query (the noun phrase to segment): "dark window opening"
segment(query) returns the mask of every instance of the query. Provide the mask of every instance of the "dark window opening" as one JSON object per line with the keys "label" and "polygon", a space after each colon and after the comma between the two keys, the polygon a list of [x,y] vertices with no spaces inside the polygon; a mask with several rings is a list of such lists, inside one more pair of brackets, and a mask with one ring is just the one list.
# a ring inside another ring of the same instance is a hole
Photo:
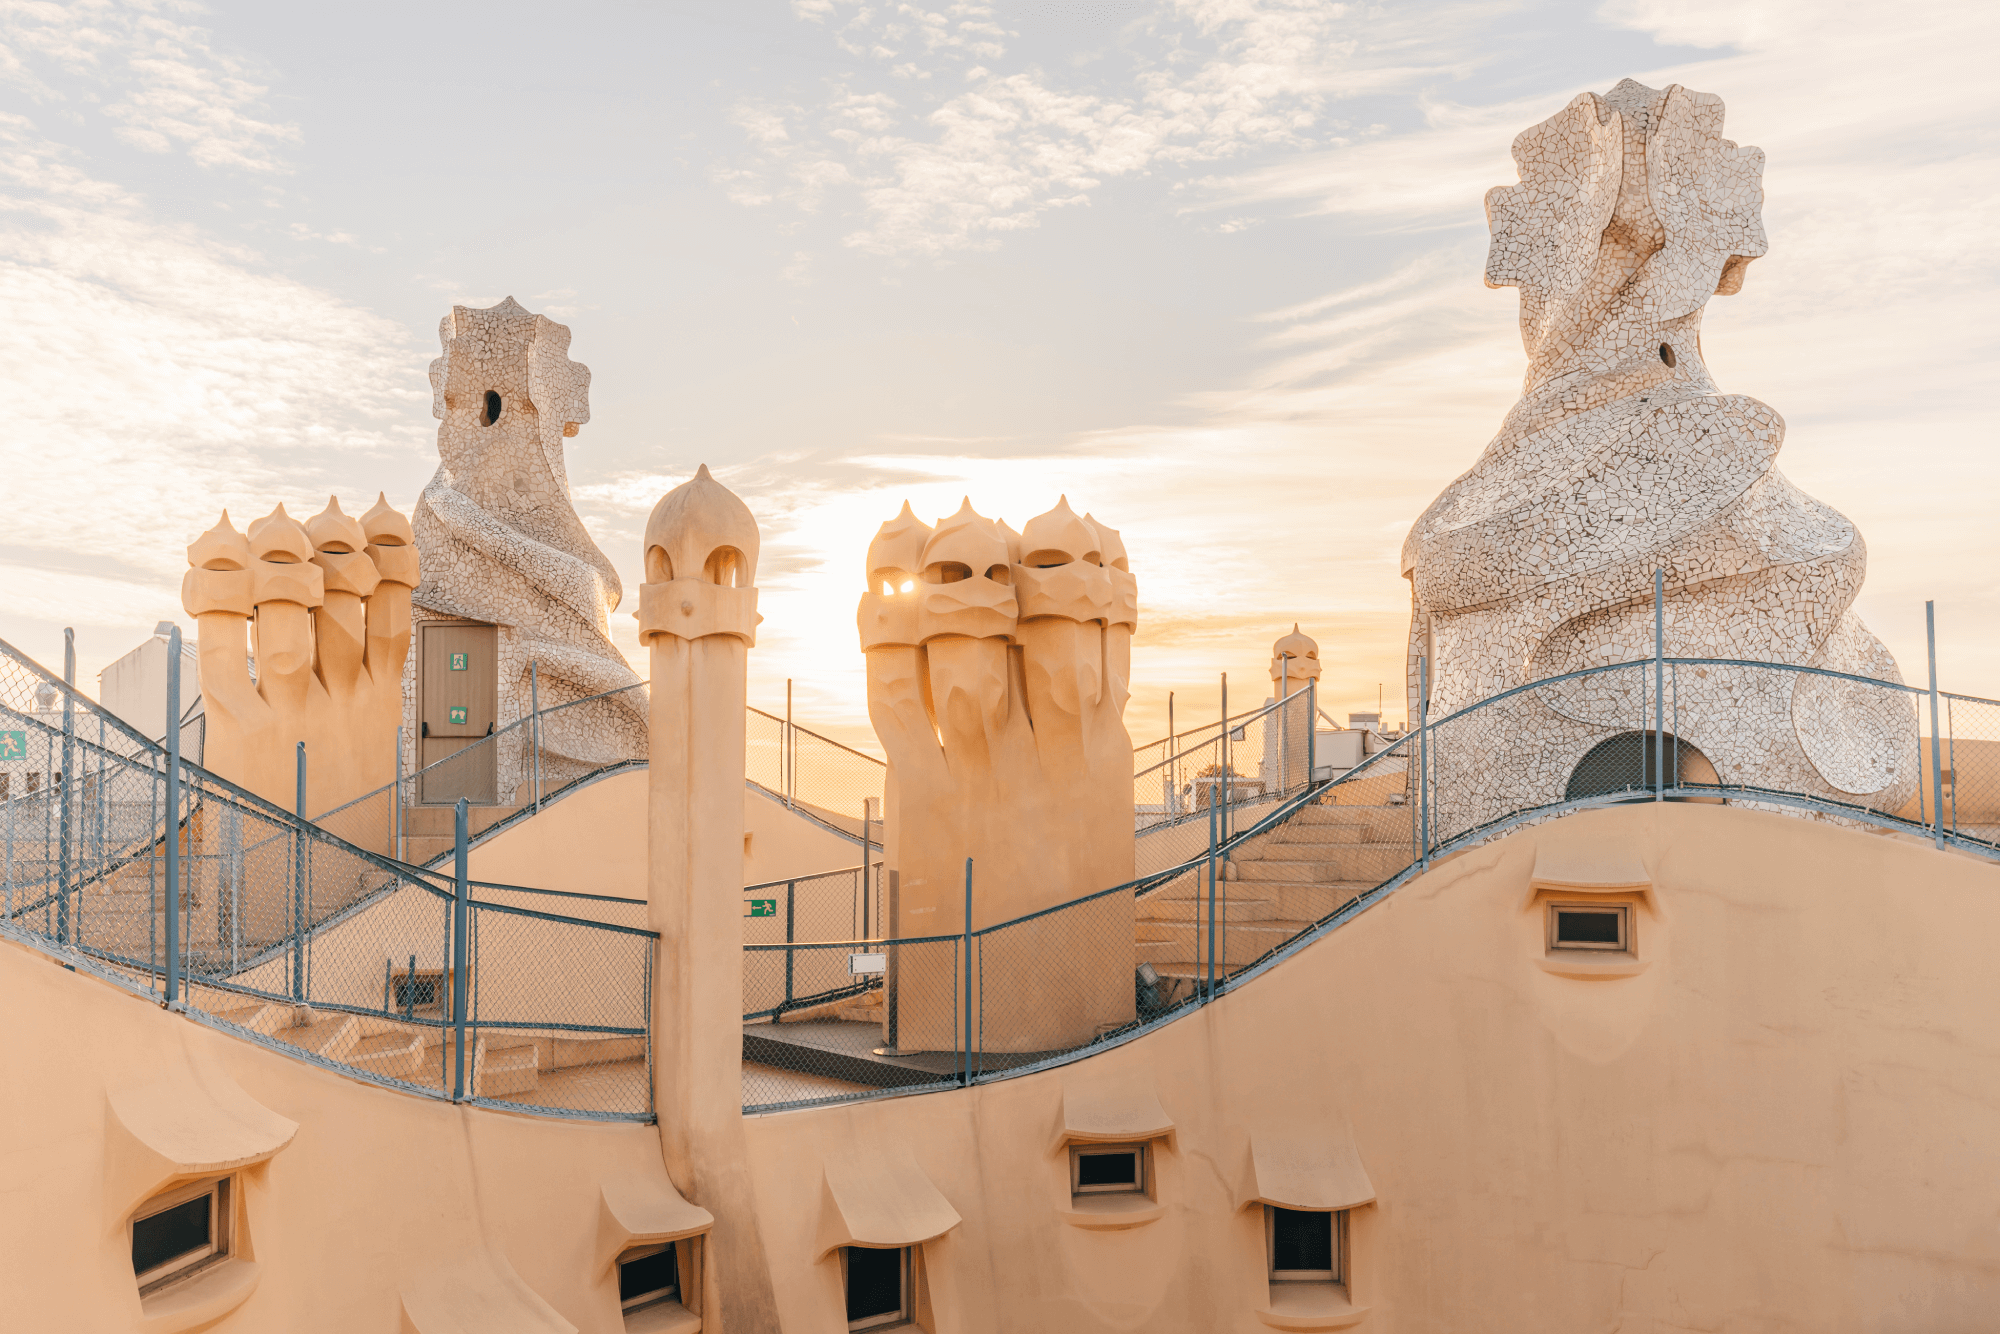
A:
{"label": "dark window opening", "polygon": [[482,426],[490,426],[496,423],[503,411],[503,398],[495,391],[488,390],[484,395],[484,407],[481,419]]}
{"label": "dark window opening", "polygon": [[1144,1144],[1074,1145],[1071,1149],[1072,1193],[1077,1194],[1108,1193],[1147,1193],[1147,1149]]}
{"label": "dark window opening", "polygon": [[926,583],[943,584],[969,579],[972,575],[971,567],[961,562],[942,562],[929,566],[925,573]]}
{"label": "dark window opening", "polygon": [[224,1178],[194,1185],[157,1198],[131,1223],[131,1255],[141,1297],[184,1278],[228,1255],[229,1180]]}
{"label": "dark window opening", "polygon": [[132,1256],[135,1273],[143,1273],[187,1256],[210,1245],[214,1196],[203,1194],[133,1223]]}
{"label": "dark window opening", "polygon": [[909,1248],[883,1249],[847,1246],[843,1251],[847,1322],[850,1330],[868,1329],[891,1324],[906,1318],[908,1302]]}
{"label": "dark window opening", "polygon": [[678,1260],[676,1247],[670,1243],[650,1250],[636,1252],[619,1263],[619,1293],[622,1309],[630,1310],[678,1295]]}
{"label": "dark window opening", "polygon": [[1629,949],[1629,909],[1625,906],[1607,906],[1564,904],[1551,904],[1550,910],[1549,947],[1553,949],[1624,951]]}
{"label": "dark window opening", "polygon": [[1113,1186],[1134,1187],[1137,1183],[1137,1155],[1133,1153],[1100,1153],[1080,1155],[1077,1184],[1081,1187],[1098,1187]]}
{"label": "dark window opening", "polygon": [[1557,943],[1596,944],[1617,944],[1620,936],[1618,914],[1611,912],[1585,911],[1557,911]]}
{"label": "dark window opening", "polygon": [[395,1001],[397,1008],[406,1010],[434,1008],[439,1004],[437,978],[420,976],[413,979],[406,976],[395,978]]}
{"label": "dark window opening", "polygon": [[1663,363],[1670,368],[1677,366],[1677,359],[1674,351],[1670,344],[1662,343],[1659,348],[1659,356]]}
{"label": "dark window opening", "polygon": [[1295,1274],[1331,1278],[1336,1268],[1334,1260],[1335,1218],[1334,1213],[1323,1211],[1299,1211],[1273,1207],[1271,1211],[1271,1267],[1273,1274]]}

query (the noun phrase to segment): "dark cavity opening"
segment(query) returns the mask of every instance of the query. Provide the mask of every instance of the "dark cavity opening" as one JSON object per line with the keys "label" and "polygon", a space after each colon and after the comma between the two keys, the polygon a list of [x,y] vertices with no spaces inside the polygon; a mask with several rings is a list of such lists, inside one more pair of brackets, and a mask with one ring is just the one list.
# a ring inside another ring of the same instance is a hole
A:
{"label": "dark cavity opening", "polygon": [[1659,348],[1659,355],[1664,364],[1670,368],[1677,366],[1677,359],[1674,351],[1670,344],[1662,343]]}
{"label": "dark cavity opening", "polygon": [[488,427],[498,421],[503,409],[503,400],[497,392],[489,390],[484,394],[484,408],[481,418],[481,424]]}
{"label": "dark cavity opening", "polygon": [[1559,909],[1557,913],[1556,938],[1558,944],[1589,944],[1616,945],[1619,940],[1619,914],[1614,911],[1577,910]]}

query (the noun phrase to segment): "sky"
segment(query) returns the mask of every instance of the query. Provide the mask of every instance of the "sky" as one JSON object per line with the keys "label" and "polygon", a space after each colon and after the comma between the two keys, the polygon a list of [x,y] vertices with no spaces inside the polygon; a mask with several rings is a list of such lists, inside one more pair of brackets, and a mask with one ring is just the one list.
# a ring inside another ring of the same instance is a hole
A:
{"label": "sky", "polygon": [[1515,133],[1625,76],[1721,95],[1731,138],[1764,148],[1768,255],[1707,312],[1703,345],[1719,384],[1774,405],[1790,426],[1780,468],[1857,523],[1872,558],[1858,609],[1915,681],[1925,678],[1924,602],[1935,599],[1941,685],[2000,696],[2000,468],[1993,417],[2000,163],[2000,9],[1990,5],[1629,0],[1358,5],[1246,0],[1022,0],[997,4],[760,0],[643,4],[0,2],[0,363],[14,417],[0,441],[0,637],[54,666],[74,626],[81,684],[180,611],[184,547],[226,507],[240,524],[280,503],[305,516],[337,493],[351,514],[382,492],[407,511],[437,464],[426,369],[449,307],[515,299],[572,327],[572,356],[592,367],[591,421],[569,445],[576,506],[627,585],[613,634],[635,660],[641,529],[657,498],[704,463],[748,502],[764,533],[751,702],[776,711],[791,678],[801,722],[869,746],[854,616],[867,540],[906,498],[928,520],[960,504],[1019,525],[1063,496],[1122,532],[1141,591],[1129,724],[1136,741],[1161,734],[1171,691],[1182,728],[1214,716],[1225,671],[1234,708],[1267,695],[1271,641],[1297,622],[1321,644],[1323,707],[1336,716],[1397,702],[1410,597],[1396,558],[1411,521],[1482,449],[1521,390],[1516,294],[1482,286],[1485,189],[1511,181]]}

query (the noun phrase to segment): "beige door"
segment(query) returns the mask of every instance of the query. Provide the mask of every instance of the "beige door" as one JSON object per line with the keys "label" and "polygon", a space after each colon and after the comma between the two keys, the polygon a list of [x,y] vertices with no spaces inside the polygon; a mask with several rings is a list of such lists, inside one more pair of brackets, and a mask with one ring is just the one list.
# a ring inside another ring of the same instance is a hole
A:
{"label": "beige door", "polygon": [[497,803],[496,744],[482,741],[497,729],[497,627],[470,623],[426,623],[421,625],[418,705],[422,771],[418,799],[423,805],[452,804],[462,797],[473,804]]}

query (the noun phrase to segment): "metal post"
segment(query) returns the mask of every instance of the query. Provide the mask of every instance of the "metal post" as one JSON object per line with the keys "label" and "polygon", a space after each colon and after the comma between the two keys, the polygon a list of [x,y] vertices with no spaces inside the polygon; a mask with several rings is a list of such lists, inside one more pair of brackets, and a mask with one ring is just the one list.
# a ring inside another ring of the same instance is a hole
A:
{"label": "metal post", "polygon": [[177,1002],[180,994],[179,941],[179,832],[180,728],[172,725],[180,716],[180,668],[182,652],[180,629],[175,626],[170,629],[167,671],[167,753],[165,783],[165,906],[166,1002],[170,1007]]}
{"label": "metal post", "polygon": [[454,1101],[464,1100],[466,1065],[467,922],[469,895],[468,857],[468,806],[465,798],[460,797],[455,806],[454,851],[455,893],[453,923],[452,1019],[455,1032]]}
{"label": "metal post", "polygon": [[394,857],[400,861],[406,860],[403,832],[403,802],[402,798],[403,766],[403,729],[399,726],[396,731],[395,756],[395,778],[393,792],[392,849]]}
{"label": "metal post", "polygon": [[1309,695],[1307,724],[1308,760],[1306,785],[1309,789],[1316,780],[1317,771],[1316,758],[1316,734],[1318,713],[1316,699],[1316,678],[1309,681],[1308,689]]}
{"label": "metal post", "polygon": [[[796,880],[786,883],[786,906],[785,939],[788,947],[795,944],[795,902]],[[788,1008],[794,997],[795,949],[788,948],[785,955],[785,979],[784,1002]]]}
{"label": "metal post", "polygon": [[1203,990],[1204,1003],[1213,996],[1215,976],[1215,964],[1214,949],[1216,929],[1217,864],[1219,813],[1212,788],[1209,812],[1208,900],[1207,956]]}
{"label": "metal post", "polygon": [[1665,770],[1664,766],[1665,720],[1665,680],[1663,656],[1663,569],[1655,569],[1655,638],[1656,698],[1654,740],[1655,758],[1654,770],[1656,802],[1664,800]]}
{"label": "metal post", "polygon": [[1177,755],[1177,742],[1174,719],[1174,692],[1170,691],[1167,704],[1167,719],[1168,723],[1167,748],[1168,800],[1165,813],[1170,816],[1178,815],[1177,765],[1173,762]]}
{"label": "metal post", "polygon": [[1424,869],[1428,869],[1430,840],[1428,729],[1428,658],[1419,658],[1420,680],[1418,757],[1419,763],[1420,864]]}
{"label": "metal post", "polygon": [[964,909],[965,991],[965,1041],[964,1082],[969,1085],[972,1081],[973,1015],[974,1010],[973,987],[974,972],[972,955],[973,935],[972,901],[973,859],[968,856],[966,860]]}
{"label": "metal post", "polygon": [[307,819],[307,756],[305,743],[301,741],[296,744],[296,776],[295,811],[301,823],[294,831],[295,853],[292,949],[292,989],[294,1002],[302,1004],[304,1000],[304,934],[308,844],[304,826]]}
{"label": "metal post", "polygon": [[863,797],[862,847],[863,855],[860,870],[861,939],[872,939],[873,933],[869,913],[869,876],[871,856],[871,842],[870,838],[872,819],[871,798]]}
{"label": "metal post", "polygon": [[58,804],[58,917],[57,940],[74,943],[70,907],[70,887],[72,876],[72,799],[77,788],[74,766],[74,697],[75,657],[73,628],[64,630],[64,681],[71,689],[64,690],[62,761],[51,795]]}
{"label": "metal post", "polygon": [[793,719],[793,681],[787,678],[785,737],[781,752],[784,758],[783,788],[788,806],[795,806],[796,735]]}
{"label": "metal post", "polygon": [[1224,671],[1221,675],[1220,693],[1222,721],[1219,741],[1222,764],[1221,782],[1223,797],[1220,834],[1225,841],[1228,837],[1229,798],[1233,771],[1231,760],[1227,697],[1227,675]]}
{"label": "metal post", "polygon": [[1931,721],[1931,758],[1932,802],[1935,825],[1934,845],[1939,849],[1944,848],[1944,830],[1940,749],[1939,740],[1939,713],[1935,643],[1935,621],[1934,602],[1926,601],[1926,621]]}
{"label": "metal post", "polygon": [[530,729],[531,751],[531,787],[533,808],[539,812],[541,801],[540,758],[541,750],[540,734],[541,716],[538,692],[538,663],[531,659],[530,669],[531,681],[531,708]]}

